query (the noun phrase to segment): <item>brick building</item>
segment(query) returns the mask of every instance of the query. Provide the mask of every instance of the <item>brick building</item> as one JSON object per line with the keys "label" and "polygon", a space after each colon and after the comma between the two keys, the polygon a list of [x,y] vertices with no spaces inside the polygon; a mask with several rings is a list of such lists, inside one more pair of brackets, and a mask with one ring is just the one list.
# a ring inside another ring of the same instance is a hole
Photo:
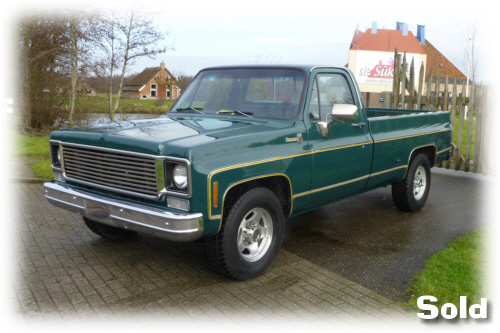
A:
{"label": "brick building", "polygon": [[414,60],[416,78],[423,62],[425,70],[426,82],[432,67],[434,79],[438,69],[442,82],[440,86],[440,91],[444,91],[444,81],[447,75],[451,84],[457,80],[457,84],[465,84],[466,76],[451,63],[447,58],[425,39],[425,26],[417,25],[417,37],[408,28],[408,24],[397,22],[396,30],[384,29],[378,29],[375,21],[371,28],[363,32],[356,29],[351,44],[349,52],[349,59],[347,67],[352,70],[358,82],[366,105],[374,107],[378,106],[380,91],[392,91],[394,64],[394,53],[396,46],[399,54],[406,52],[408,66]]}
{"label": "brick building", "polygon": [[126,98],[135,99],[155,99],[174,100],[178,98],[182,90],[176,85],[176,81],[172,74],[165,68],[165,63],[161,62],[160,67],[155,67],[147,68],[139,74],[126,83],[122,90],[122,96]]}

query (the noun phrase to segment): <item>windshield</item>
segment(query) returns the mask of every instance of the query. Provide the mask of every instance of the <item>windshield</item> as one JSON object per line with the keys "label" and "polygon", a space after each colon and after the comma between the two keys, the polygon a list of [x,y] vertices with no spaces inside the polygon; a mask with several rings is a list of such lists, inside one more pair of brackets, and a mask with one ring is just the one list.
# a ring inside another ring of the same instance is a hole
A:
{"label": "windshield", "polygon": [[292,69],[277,69],[248,68],[244,69],[214,69],[201,72],[177,101],[170,112],[217,114],[247,117],[291,120],[297,116],[304,86],[305,77],[301,71]]}

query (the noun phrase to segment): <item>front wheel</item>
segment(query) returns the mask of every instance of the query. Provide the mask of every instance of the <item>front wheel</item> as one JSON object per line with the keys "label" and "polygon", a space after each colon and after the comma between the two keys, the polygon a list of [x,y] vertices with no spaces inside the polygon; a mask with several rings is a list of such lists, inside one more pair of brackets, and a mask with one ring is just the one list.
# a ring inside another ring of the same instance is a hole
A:
{"label": "front wheel", "polygon": [[205,239],[206,252],[212,266],[225,275],[238,280],[246,280],[262,274],[270,268],[276,259],[282,243],[284,231],[284,217],[280,201],[273,192],[266,188],[254,188],[245,193],[230,207],[219,233]]}
{"label": "front wheel", "polygon": [[431,183],[430,162],[425,154],[419,154],[412,159],[405,178],[402,180],[392,184],[392,193],[393,201],[396,207],[402,210],[412,212],[420,210],[424,206],[427,199]]}

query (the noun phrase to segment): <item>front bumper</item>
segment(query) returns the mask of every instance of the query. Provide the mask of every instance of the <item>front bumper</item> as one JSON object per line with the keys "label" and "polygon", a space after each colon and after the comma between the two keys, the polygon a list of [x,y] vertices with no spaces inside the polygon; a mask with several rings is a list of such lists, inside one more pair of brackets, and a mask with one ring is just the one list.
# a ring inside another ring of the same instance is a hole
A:
{"label": "front bumper", "polygon": [[138,204],[131,203],[81,191],[51,181],[44,184],[44,194],[50,203],[56,206],[88,218],[94,221],[98,222],[111,226],[134,231],[173,241],[192,241],[200,238],[203,232],[203,216],[201,213],[187,214],[177,214],[167,211]]}

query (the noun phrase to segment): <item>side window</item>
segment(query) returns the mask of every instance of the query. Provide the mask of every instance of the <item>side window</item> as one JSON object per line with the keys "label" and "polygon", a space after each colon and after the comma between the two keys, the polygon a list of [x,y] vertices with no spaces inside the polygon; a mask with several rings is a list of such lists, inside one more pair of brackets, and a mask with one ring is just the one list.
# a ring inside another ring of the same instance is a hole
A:
{"label": "side window", "polygon": [[311,95],[308,112],[309,110],[309,113],[310,119],[315,120],[321,120],[320,117],[320,113],[318,95],[318,91],[317,78],[315,78],[313,86],[311,93]]}
{"label": "side window", "polygon": [[[324,120],[326,116],[332,109],[334,104],[355,104],[351,91],[344,76],[340,74],[318,74],[316,77],[312,93],[310,107],[309,111],[312,116],[316,116],[314,113],[314,107],[311,109],[314,97],[319,101],[318,105],[319,119]],[[318,119],[314,117],[313,119]]]}

